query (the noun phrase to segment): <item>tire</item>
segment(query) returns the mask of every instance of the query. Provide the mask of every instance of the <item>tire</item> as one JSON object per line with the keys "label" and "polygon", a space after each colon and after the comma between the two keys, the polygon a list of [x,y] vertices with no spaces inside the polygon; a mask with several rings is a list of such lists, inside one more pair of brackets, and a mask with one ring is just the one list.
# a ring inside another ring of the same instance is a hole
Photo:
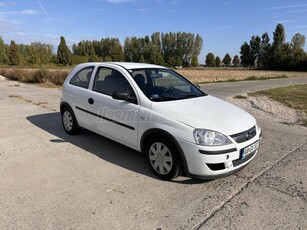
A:
{"label": "tire", "polygon": [[145,149],[145,152],[148,163],[153,173],[158,177],[164,180],[171,180],[175,178],[180,175],[181,169],[180,159],[178,155],[177,150],[174,144],[170,141],[164,138],[158,137],[152,137],[148,142]]}
{"label": "tire", "polygon": [[62,124],[64,129],[68,134],[73,135],[78,134],[80,130],[80,128],[76,120],[75,116],[73,112],[70,108],[66,106],[66,107],[63,108],[61,112],[62,118]]}

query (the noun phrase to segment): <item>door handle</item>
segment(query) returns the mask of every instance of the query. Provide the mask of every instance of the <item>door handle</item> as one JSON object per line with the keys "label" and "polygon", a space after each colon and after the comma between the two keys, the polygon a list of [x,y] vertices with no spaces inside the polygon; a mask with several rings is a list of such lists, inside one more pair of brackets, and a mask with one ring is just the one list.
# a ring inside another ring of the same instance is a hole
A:
{"label": "door handle", "polygon": [[94,99],[93,98],[89,98],[88,101],[89,104],[94,104]]}

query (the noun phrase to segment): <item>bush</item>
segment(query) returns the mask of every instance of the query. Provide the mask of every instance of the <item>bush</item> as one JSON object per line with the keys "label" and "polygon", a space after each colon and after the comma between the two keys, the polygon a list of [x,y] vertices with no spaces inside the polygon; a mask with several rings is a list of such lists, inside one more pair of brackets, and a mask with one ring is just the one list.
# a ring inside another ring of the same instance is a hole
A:
{"label": "bush", "polygon": [[49,70],[47,74],[45,75],[44,82],[47,83],[51,83],[55,85],[62,85],[70,71],[70,70],[65,69],[61,70],[57,69],[55,70]]}
{"label": "bush", "polygon": [[15,80],[26,83],[45,83],[57,85],[62,85],[66,78],[70,70],[68,69],[47,69],[43,67],[39,68],[41,69],[33,69],[11,68],[1,68],[0,70],[0,74],[10,80]]}

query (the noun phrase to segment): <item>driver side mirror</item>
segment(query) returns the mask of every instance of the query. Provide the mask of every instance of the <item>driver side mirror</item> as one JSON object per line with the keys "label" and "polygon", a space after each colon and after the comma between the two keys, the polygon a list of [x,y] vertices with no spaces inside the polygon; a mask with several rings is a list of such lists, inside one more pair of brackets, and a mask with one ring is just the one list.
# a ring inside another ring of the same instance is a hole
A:
{"label": "driver side mirror", "polygon": [[136,104],[137,104],[137,100],[135,96],[130,96],[128,93],[124,92],[114,91],[112,94],[112,98],[116,100],[121,100]]}

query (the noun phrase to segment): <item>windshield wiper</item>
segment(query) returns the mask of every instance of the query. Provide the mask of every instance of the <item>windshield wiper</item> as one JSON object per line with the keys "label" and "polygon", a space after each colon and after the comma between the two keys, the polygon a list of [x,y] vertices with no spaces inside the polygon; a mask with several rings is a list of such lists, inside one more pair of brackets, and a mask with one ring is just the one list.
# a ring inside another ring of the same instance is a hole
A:
{"label": "windshield wiper", "polygon": [[198,97],[202,95],[189,93],[188,94],[187,93],[185,97],[187,98]]}
{"label": "windshield wiper", "polygon": [[179,97],[172,95],[163,95],[160,97],[164,100],[174,100],[179,99]]}

